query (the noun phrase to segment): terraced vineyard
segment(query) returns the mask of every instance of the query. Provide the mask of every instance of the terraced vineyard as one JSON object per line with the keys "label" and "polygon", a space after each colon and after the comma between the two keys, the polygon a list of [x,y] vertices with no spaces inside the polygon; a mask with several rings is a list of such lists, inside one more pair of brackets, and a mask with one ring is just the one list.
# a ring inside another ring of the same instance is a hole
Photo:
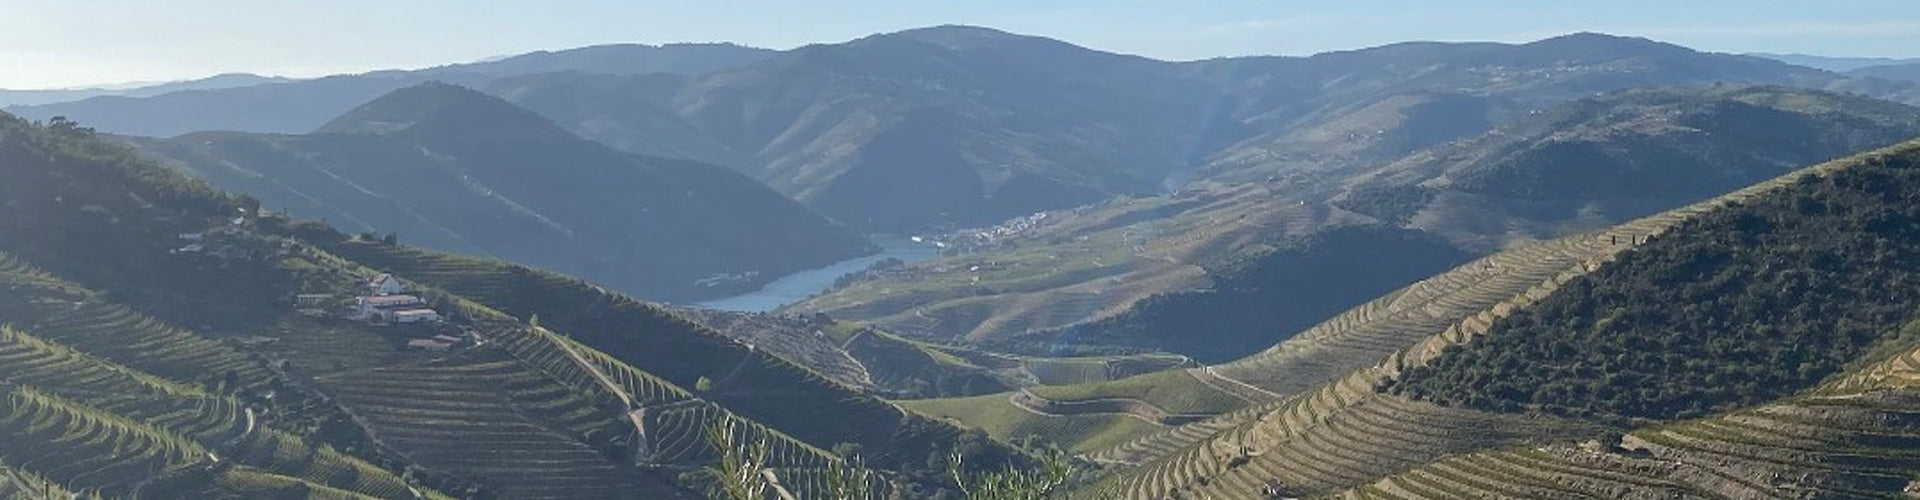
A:
{"label": "terraced vineyard", "polygon": [[[61,333],[55,338],[9,326],[0,328],[0,381],[53,397],[181,439],[195,449],[192,463],[214,456],[277,473],[316,479],[343,490],[390,498],[413,497],[416,491],[392,474],[357,459],[310,446],[298,438],[257,424],[241,403],[101,356],[112,355],[152,368],[186,374],[233,373],[232,380],[264,372],[257,363],[227,346],[138,314],[125,307],[100,301],[97,295],[7,258],[13,287],[0,297],[5,319]],[[99,345],[105,353],[85,351],[74,346]],[[148,468],[149,474],[168,470]]]}
{"label": "terraced vineyard", "polygon": [[1624,224],[1602,233],[1579,235],[1511,250],[1466,265],[1354,309],[1258,355],[1216,368],[1215,374],[1277,396],[1295,395],[1283,404],[1256,412],[1239,412],[1200,424],[1217,432],[1187,432],[1183,436],[1201,438],[1174,454],[1155,458],[1143,451],[1171,449],[1183,435],[1167,432],[1096,455],[1144,464],[1087,491],[1137,499],[1160,498],[1177,493],[1219,498],[1259,497],[1272,480],[1286,493],[1323,493],[1352,487],[1450,455],[1529,442],[1538,444],[1600,433],[1604,429],[1574,422],[1439,407],[1373,392],[1374,385],[1410,367],[1423,365],[1447,346],[1461,344],[1486,331],[1496,319],[1547,296],[1560,285],[1594,269],[1631,246],[1620,243],[1663,232],[1693,216],[1730,203],[1737,203],[1793,183],[1800,177],[1850,165],[1845,160],[1809,168],[1705,202]]}
{"label": "terraced vineyard", "polygon": [[411,366],[390,367],[316,380],[323,389],[341,399],[369,427],[374,438],[422,466],[466,477],[513,498],[606,498],[636,491],[668,496],[677,490],[663,479],[649,485],[637,471],[620,468],[605,453],[571,433],[616,425],[615,416],[594,409],[591,402],[574,394],[528,391],[550,383],[542,374],[497,351],[476,350],[464,356]]}
{"label": "terraced vineyard", "polygon": [[[829,452],[807,444],[768,427],[741,417],[708,401],[701,400],[687,391],[598,351],[577,344],[542,328],[536,328],[495,335],[494,339],[514,356],[563,383],[545,387],[569,387],[603,400],[601,404],[616,403],[622,393],[632,399],[623,405],[640,413],[649,449],[636,459],[644,463],[688,466],[709,463],[718,455],[706,441],[708,430],[717,426],[732,426],[739,438],[752,442],[765,439],[774,451],[772,464],[782,467],[822,466],[828,461],[839,459]],[[619,388],[616,394],[609,394],[590,370],[605,375]],[[631,432],[621,425],[619,429],[597,428],[592,432]],[[591,366],[583,367],[568,353],[569,348]]]}
{"label": "terraced vineyard", "polygon": [[1908,495],[1918,485],[1914,471],[1920,469],[1920,425],[1913,416],[1920,405],[1920,349],[1870,367],[1845,380],[1802,397],[1721,416],[1652,427],[1629,433],[1620,443],[1597,446],[1556,445],[1484,451],[1434,462],[1341,493],[1340,497],[1428,499],[1515,496],[1575,498],[1764,498],[1782,496],[1797,498],[1882,498]]}
{"label": "terraced vineyard", "polygon": [[99,491],[110,496],[125,495],[144,482],[170,470],[195,464],[207,459],[207,450],[189,438],[24,386],[9,384],[0,388],[0,437],[12,444],[0,452],[0,460],[29,467],[49,479],[74,489]]}
{"label": "terraced vineyard", "polygon": [[537,321],[542,326],[680,388],[692,387],[705,378],[713,387],[699,397],[722,406],[744,418],[767,425],[817,448],[852,442],[861,445],[870,464],[887,468],[923,465],[929,451],[948,448],[959,438],[960,429],[913,415],[879,399],[861,395],[826,378],[767,353],[743,345],[654,307],[577,280],[509,264],[388,245],[345,241],[328,245],[344,256],[459,295],[515,317]]}
{"label": "terraced vineyard", "polygon": [[1069,451],[1083,453],[1106,446],[1115,445],[1132,437],[1166,428],[1161,424],[1122,414],[1110,413],[1095,413],[1071,415],[1040,415],[1024,407],[1010,403],[1006,393],[974,397],[907,401],[898,403],[917,413],[935,418],[945,419],[982,430],[996,439],[1018,442],[1031,436],[1044,443],[1056,443]]}
{"label": "terraced vineyard", "polygon": [[98,499],[97,495],[82,495],[69,491],[55,482],[35,474],[8,467],[0,463],[0,499],[13,500],[63,500]]}
{"label": "terraced vineyard", "polygon": [[0,279],[13,279],[10,293],[0,294],[0,319],[34,332],[39,337],[159,376],[177,380],[193,380],[211,373],[232,373],[240,380],[262,380],[264,371],[258,363],[232,347],[164,323],[119,304],[108,302],[98,295],[69,282],[60,281],[30,267],[0,274]]}

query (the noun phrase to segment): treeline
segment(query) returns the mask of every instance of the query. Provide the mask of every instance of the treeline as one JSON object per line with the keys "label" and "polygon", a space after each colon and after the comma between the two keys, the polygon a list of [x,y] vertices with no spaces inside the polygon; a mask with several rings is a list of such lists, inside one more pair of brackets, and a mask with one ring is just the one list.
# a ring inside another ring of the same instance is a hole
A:
{"label": "treeline", "polygon": [[1920,302],[1920,191],[1920,148],[1910,147],[1895,153],[1867,157],[1851,168],[1821,176],[1810,176],[1781,191],[1707,214],[1621,257],[1616,263],[1572,282],[1542,302],[1496,323],[1487,336],[1450,348],[1429,364],[1383,385],[1382,390],[1449,405],[1501,411],[1535,410],[1578,417],[1671,419],[1694,417],[1783,397],[1813,385],[1843,368],[1911,318]]}

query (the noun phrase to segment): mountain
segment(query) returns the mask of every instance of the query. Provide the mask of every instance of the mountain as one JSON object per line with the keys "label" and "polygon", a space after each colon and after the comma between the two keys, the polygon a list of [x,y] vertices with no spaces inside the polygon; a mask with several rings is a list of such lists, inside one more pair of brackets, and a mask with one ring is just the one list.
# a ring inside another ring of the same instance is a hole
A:
{"label": "mountain", "polygon": [[1176,63],[1109,53],[1048,39],[967,26],[938,26],[774,52],[727,45],[625,46],[595,47],[409,72],[382,72],[236,90],[178,93],[143,100],[103,99],[15,110],[30,119],[66,115],[113,133],[160,136],[207,130],[303,133],[360,103],[396,88],[436,79],[488,91],[548,117],[577,134],[633,153],[690,159],[734,168],[844,224],[868,232],[920,232],[984,226],[1032,213],[1093,203],[1115,195],[1157,195],[1208,178],[1239,182],[1374,165],[1435,144],[1475,135],[1512,118],[1598,92],[1649,86],[1706,86],[1719,82],[1801,86],[1920,102],[1920,85],[1837,74],[1755,57],[1705,53],[1650,40],[1584,33],[1519,44],[1414,42],[1304,57],[1247,57]]}
{"label": "mountain", "polygon": [[[914,415],[676,316],[668,310],[571,278],[518,265],[354,238],[315,221],[262,212],[256,200],[212,189],[66,120],[39,125],[0,113],[0,228],[0,386],[0,493],[34,490],[115,496],[279,498],[696,498],[711,485],[700,472],[732,447],[765,443],[767,470],[794,494],[818,499],[845,470],[872,472],[876,491],[917,498],[939,494],[952,456],[966,459],[964,470],[989,470],[1021,464],[1019,452],[951,426]],[[438,312],[439,320],[397,324],[354,317],[377,269],[387,270],[409,299]],[[706,441],[713,430],[725,428],[735,445]],[[845,466],[856,452],[866,465]]]}
{"label": "mountain", "polygon": [[[1137,442],[1161,447],[1122,446],[1138,457],[1161,457],[1088,489],[1117,498],[1162,498],[1173,493],[1231,499],[1262,495],[1437,498],[1485,497],[1554,498],[1585,496],[1624,498],[1759,497],[1789,490],[1808,497],[1851,495],[1894,497],[1913,487],[1912,423],[1898,417],[1917,409],[1912,378],[1919,329],[1905,288],[1919,259],[1900,248],[1920,216],[1912,191],[1920,172],[1920,143],[1910,143],[1802,170],[1704,203],[1536,248],[1533,260],[1569,251],[1592,260],[1561,260],[1564,270],[1485,310],[1430,322],[1403,320],[1424,315],[1401,294],[1261,353],[1209,373],[1267,390],[1275,402]],[[1320,373],[1322,382],[1300,385],[1296,369],[1319,365],[1339,345],[1391,350],[1348,370]],[[1477,262],[1435,278],[1471,287]],[[1631,245],[1606,237],[1626,234],[1653,235]],[[1501,263],[1532,265],[1518,255]]]}
{"label": "mountain", "polygon": [[1521,118],[1481,136],[1426,150],[1353,177],[1352,186],[1331,201],[1336,206],[1385,221],[1438,233],[1467,248],[1493,248],[1514,235],[1550,236],[1597,228],[1680,205],[1785,173],[1802,165],[1892,143],[1919,134],[1920,110],[1904,105],[1847,95],[1777,87],[1723,86],[1699,90],[1629,90],[1583,99]]}
{"label": "mountain", "polygon": [[1920,82],[1920,62],[1906,62],[1908,63],[1880,65],[1865,67],[1849,71],[1847,74],[1855,76],[1877,78],[1891,80],[1913,82]]}
{"label": "mountain", "polygon": [[[709,155],[701,159],[734,166],[837,220],[870,231],[913,231],[933,225],[952,227],[994,221],[1043,209],[1094,201],[1114,194],[1158,190],[1169,168],[1185,163],[1180,148],[1201,124],[1210,92],[1202,82],[1182,80],[1168,63],[1088,50],[1052,40],[969,27],[947,26],[872,36],[844,43],[801,47],[755,64],[702,77],[664,91],[671,93],[641,104],[629,85],[592,85],[561,78],[525,82],[503,96],[540,95],[543,85],[567,88],[569,102],[517,101],[591,138],[637,151],[657,151],[655,144],[684,142],[690,135]],[[679,133],[649,134],[666,127]]]}
{"label": "mountain", "polygon": [[1913,63],[1920,62],[1920,58],[1857,57],[1836,57],[1815,55],[1799,54],[1751,53],[1745,55],[1777,60],[1792,64],[1843,73],[1874,66]]}
{"label": "mountain", "polygon": [[397,235],[401,240],[431,248],[493,256],[564,272],[588,276],[611,287],[658,300],[690,301],[749,290],[779,275],[861,255],[868,248],[863,239],[734,172],[688,161],[632,156],[572,135],[543,118],[493,97],[450,84],[429,83],[400,89],[362,105],[304,136],[219,132],[196,133],[165,140],[135,140],[141,148],[219,186],[253,195],[270,208],[333,221],[350,230]]}
{"label": "mountain", "polygon": [[[1577,100],[1527,114],[1483,134],[1439,144],[1381,165],[1255,182],[1198,186],[1167,197],[1120,200],[961,234],[951,241],[964,252],[827,292],[788,308],[795,313],[821,312],[922,339],[954,340],[1031,354],[1119,348],[1172,351],[1210,362],[1236,358],[1373,297],[1467,259],[1530,241],[1597,229],[1712,196],[1810,163],[1920,135],[1920,111],[1906,105],[1834,93],[1780,87],[1723,87],[1619,91]],[[970,244],[976,234],[992,235],[990,243]]]}
{"label": "mountain", "polygon": [[243,73],[228,73],[197,79],[154,84],[142,84],[114,87],[100,87],[76,89],[32,90],[0,90],[0,107],[40,105],[74,101],[100,96],[148,97],[177,91],[225,89],[291,81],[287,78],[262,76]]}
{"label": "mountain", "polygon": [[655,46],[636,44],[597,45],[556,51],[539,51],[481,62],[452,65],[426,70],[427,72],[452,71],[478,73],[496,77],[559,72],[576,72],[600,74],[633,75],[656,74],[699,75],[752,64],[771,57],[776,51],[724,43],[687,43]]}
{"label": "mountain", "polygon": [[588,137],[636,152],[695,155],[704,161],[733,166],[835,219],[874,232],[981,226],[1037,211],[1083,204],[1111,196],[1157,194],[1202,177],[1246,182],[1293,172],[1359,167],[1397,158],[1417,149],[1472,135],[1526,112],[1603,91],[1646,86],[1704,86],[1723,81],[1830,88],[1903,98],[1920,97],[1907,85],[1858,79],[1758,58],[1705,53],[1642,39],[1582,33],[1524,44],[1409,43],[1302,58],[1260,57],[1172,63],[1106,53],[1046,39],[965,26],[941,26],[796,49],[755,64],[681,82],[647,82],[563,75],[526,78],[496,91]]}
{"label": "mountain", "polygon": [[[1522,44],[1413,42],[1352,51],[1333,52],[1302,59],[1261,60],[1275,69],[1248,72],[1245,62],[1229,60],[1200,63],[1210,72],[1232,72],[1242,78],[1231,91],[1244,101],[1259,105],[1242,111],[1269,130],[1218,152],[1207,168],[1231,179],[1252,180],[1295,171],[1367,166],[1393,160],[1419,149],[1484,132],[1493,126],[1565,102],[1608,91],[1652,87],[1703,87],[1723,83],[1782,85],[1871,95],[1911,103],[1920,95],[1906,85],[1865,80],[1754,57],[1701,52],[1648,39],[1581,32]],[[1275,78],[1260,78],[1261,74],[1285,74]]]}
{"label": "mountain", "polygon": [[1599,230],[1516,247],[1459,266],[1371,300],[1242,359],[1195,369],[1165,371],[1109,382],[1040,388],[982,397],[908,402],[912,410],[962,422],[1007,439],[1028,435],[1055,441],[1117,470],[1075,493],[1092,498],[1253,498],[1331,496],[1342,498],[1749,498],[1786,491],[1893,497],[1912,487],[1917,466],[1908,457],[1916,429],[1903,416],[1920,408],[1913,392],[1920,333],[1907,288],[1919,259],[1901,245],[1920,218],[1911,184],[1920,180],[1920,142],[1912,142],[1804,168],[1715,198]]}
{"label": "mountain", "polygon": [[572,72],[627,75],[652,73],[699,74],[764,58],[769,51],[727,44],[674,44],[662,46],[623,44],[537,52],[491,61],[450,65],[410,71],[392,70],[220,89],[201,86],[170,87],[154,95],[107,95],[51,104],[8,106],[7,111],[26,118],[43,120],[62,115],[114,134],[165,137],[200,131],[236,131],[266,133],[306,133],[359,105],[394,90],[435,80],[479,88],[498,78],[529,72]]}

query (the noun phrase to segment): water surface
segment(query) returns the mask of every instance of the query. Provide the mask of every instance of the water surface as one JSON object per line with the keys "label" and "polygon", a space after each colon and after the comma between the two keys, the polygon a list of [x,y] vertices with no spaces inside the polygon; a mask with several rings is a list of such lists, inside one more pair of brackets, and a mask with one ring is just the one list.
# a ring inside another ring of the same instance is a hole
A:
{"label": "water surface", "polygon": [[872,264],[890,258],[896,258],[908,263],[937,259],[941,251],[930,242],[917,243],[906,238],[886,236],[870,236],[869,239],[882,249],[879,253],[837,262],[824,267],[796,272],[780,278],[753,292],[699,303],[696,306],[719,310],[753,312],[771,311],[785,305],[797,302],[829,288],[840,277],[867,269]]}

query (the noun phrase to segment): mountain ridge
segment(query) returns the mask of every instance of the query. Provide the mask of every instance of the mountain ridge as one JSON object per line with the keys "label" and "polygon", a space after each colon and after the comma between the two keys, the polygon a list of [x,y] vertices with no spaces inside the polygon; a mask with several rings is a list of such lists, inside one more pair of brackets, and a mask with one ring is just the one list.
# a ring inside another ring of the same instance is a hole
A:
{"label": "mountain ridge", "polygon": [[[144,150],[224,187],[251,192],[270,206],[304,216],[338,220],[355,230],[390,234],[434,248],[507,257],[525,263],[591,276],[609,286],[663,300],[698,300],[749,289],[782,274],[853,257],[870,250],[865,239],[810,213],[752,181],[719,167],[678,160],[636,157],[572,135],[547,119],[492,96],[450,84],[429,83],[398,90],[350,111],[313,133],[301,136],[203,132],[165,140],[135,140]],[[539,235],[564,244],[557,248],[527,235]]]}

